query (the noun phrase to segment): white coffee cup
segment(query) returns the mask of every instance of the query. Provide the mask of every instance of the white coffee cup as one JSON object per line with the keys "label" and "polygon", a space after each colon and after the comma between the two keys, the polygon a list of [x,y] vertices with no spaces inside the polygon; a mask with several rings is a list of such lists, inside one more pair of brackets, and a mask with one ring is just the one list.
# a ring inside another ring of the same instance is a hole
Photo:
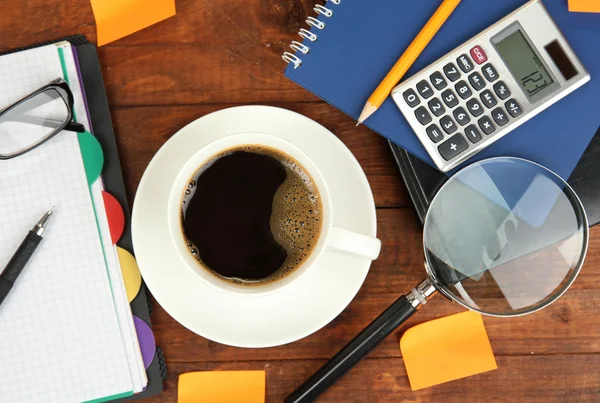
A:
{"label": "white coffee cup", "polygon": [[[168,207],[168,222],[170,234],[175,250],[186,266],[207,283],[225,292],[246,295],[262,295],[280,290],[292,284],[310,270],[314,269],[317,261],[327,249],[340,253],[354,254],[374,261],[379,255],[381,244],[379,239],[332,225],[332,217],[334,213],[327,184],[319,170],[307,155],[291,143],[276,136],[260,133],[241,133],[227,136],[214,141],[203,147],[190,158],[179,172],[170,191]],[[292,272],[279,280],[253,285],[238,285],[220,278],[213,274],[191,255],[182,231],[181,218],[181,205],[183,194],[190,180],[200,168],[223,151],[245,145],[263,145],[283,152],[298,161],[311,176],[319,192],[323,210],[320,236],[310,256]]]}

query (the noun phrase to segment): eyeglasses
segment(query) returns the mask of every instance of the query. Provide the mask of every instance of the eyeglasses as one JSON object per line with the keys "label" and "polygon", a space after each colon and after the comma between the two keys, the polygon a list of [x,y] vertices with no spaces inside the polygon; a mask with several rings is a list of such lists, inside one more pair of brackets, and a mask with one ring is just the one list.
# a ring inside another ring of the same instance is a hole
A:
{"label": "eyeglasses", "polygon": [[52,138],[63,130],[75,131],[80,133],[85,131],[84,126],[73,121],[73,108],[74,100],[73,95],[67,83],[59,78],[23,98],[7,108],[0,111],[0,160],[11,159],[22,155],[34,149]]}

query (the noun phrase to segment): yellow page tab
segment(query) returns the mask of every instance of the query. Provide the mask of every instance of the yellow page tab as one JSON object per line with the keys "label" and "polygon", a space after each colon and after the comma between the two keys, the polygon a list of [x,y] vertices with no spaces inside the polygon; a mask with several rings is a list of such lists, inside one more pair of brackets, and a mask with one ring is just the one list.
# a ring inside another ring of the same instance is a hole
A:
{"label": "yellow page tab", "polygon": [[416,390],[496,369],[497,366],[481,315],[475,312],[469,311],[426,322],[409,329],[405,332],[400,341],[400,347],[412,390]]}
{"label": "yellow page tab", "polygon": [[266,377],[265,371],[205,371],[201,372],[192,372],[179,375],[178,398],[178,403],[265,403]]}
{"label": "yellow page tab", "polygon": [[91,3],[97,27],[97,33],[98,47],[124,37],[170,17],[175,15],[176,11],[175,6],[175,0],[91,0]]}

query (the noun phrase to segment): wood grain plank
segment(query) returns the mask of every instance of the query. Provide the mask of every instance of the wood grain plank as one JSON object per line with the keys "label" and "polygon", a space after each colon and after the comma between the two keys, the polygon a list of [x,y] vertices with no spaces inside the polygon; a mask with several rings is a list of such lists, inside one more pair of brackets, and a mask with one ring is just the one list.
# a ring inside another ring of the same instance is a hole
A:
{"label": "wood grain plank", "polygon": [[[177,323],[161,308],[155,304],[153,324],[156,331],[158,344],[163,348],[170,362],[319,358],[330,357],[397,298],[418,284],[424,277],[419,226],[407,210],[384,209],[378,211],[379,236],[383,241],[383,251],[381,256],[373,265],[362,288],[346,310],[330,324],[315,334],[289,345],[267,349],[239,349],[226,346],[207,340],[187,330]],[[600,263],[600,236],[600,227],[592,228],[592,239],[584,269],[572,287],[559,301],[537,313],[521,317],[504,319],[488,317],[484,318],[495,353],[502,355],[576,353],[600,353],[600,326],[595,319],[600,309],[600,275],[596,269]],[[465,309],[437,295],[409,321],[405,328],[432,319],[459,312]],[[402,329],[393,334],[372,355],[379,357],[399,356],[398,342]]]}
{"label": "wood grain plank", "polygon": [[[169,363],[182,362],[240,361],[255,360],[322,359],[331,357],[397,298],[397,294],[383,294],[368,296],[361,292],[345,311],[327,326],[312,335],[288,345],[264,349],[244,349],[227,346],[203,338],[182,327],[157,305],[152,319],[158,345],[162,348]],[[600,298],[596,290],[579,291],[571,290],[559,301],[544,310],[528,316],[513,318],[499,318],[485,317],[484,321],[495,354],[504,356],[515,355],[535,355],[569,353],[575,354],[600,353],[600,327],[589,318],[595,318],[600,308]],[[371,357],[400,357],[398,343],[403,331],[417,324],[465,310],[438,296],[405,324],[390,336],[371,353]]]}
{"label": "wood grain plank", "polygon": [[[99,52],[105,81],[112,105],[121,105],[278,102],[317,101],[316,97],[283,76],[285,66],[281,55],[295,35],[307,15],[313,15],[314,1],[295,1],[227,0],[215,2],[190,0],[177,1],[177,15],[124,39],[100,48]],[[73,0],[5,0],[0,18],[0,30],[3,40],[0,44],[0,51],[11,49],[82,32],[93,42],[96,38],[94,21],[89,1]]]}
{"label": "wood grain plank", "polygon": [[[126,162],[123,167],[127,187],[131,201],[144,170],[151,159],[161,146],[177,131],[192,121],[207,114],[227,107],[223,105],[137,107],[115,108],[112,114],[121,160]],[[338,110],[323,102],[312,103],[274,104],[272,106],[281,106],[304,115],[320,123],[334,133],[349,147],[360,163],[366,174],[375,196],[376,205],[380,207],[403,207],[412,206],[392,157],[387,141],[365,127],[356,127],[354,122]]]}
{"label": "wood grain plank", "polygon": [[[522,402],[535,403],[596,402],[600,393],[600,355],[554,355],[548,356],[496,357],[499,369],[418,391],[411,391],[402,358],[378,359],[367,359],[362,362],[323,395],[317,402],[347,403],[426,402],[462,403],[467,402]],[[217,363],[169,364],[169,377],[162,395],[139,402],[177,403],[177,384],[179,374],[193,371],[212,370],[265,370],[267,382],[267,403],[280,402],[325,362],[320,360],[295,360],[291,361],[264,361]]]}
{"label": "wood grain plank", "polygon": [[[305,18],[315,15],[313,6],[324,1],[306,0],[221,0],[217,2],[192,0],[176,0],[177,15],[110,44],[106,47],[191,44],[200,45],[216,45],[239,42],[244,44],[263,43],[265,47],[274,47],[273,52],[279,52],[294,38],[298,39],[297,33],[299,28],[306,27]],[[92,41],[96,41],[95,21],[89,0],[3,0],[3,12],[0,16],[0,30],[9,40],[0,42],[0,50],[5,50],[15,46],[25,46],[37,41],[44,41],[54,37],[83,33]]]}

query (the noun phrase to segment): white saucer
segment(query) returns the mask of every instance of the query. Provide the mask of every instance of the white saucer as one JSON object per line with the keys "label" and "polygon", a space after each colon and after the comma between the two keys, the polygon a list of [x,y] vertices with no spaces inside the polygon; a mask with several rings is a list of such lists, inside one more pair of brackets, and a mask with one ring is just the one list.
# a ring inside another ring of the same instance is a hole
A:
{"label": "white saucer", "polygon": [[242,106],[219,111],[200,118],[182,129],[163,145],[149,164],[138,187],[133,210],[132,227],[135,254],[144,280],[157,301],[173,318],[190,330],[204,337],[223,344],[242,347],[270,347],[295,341],[316,331],[330,322],[349,304],[360,288],[368,272],[371,262],[367,259],[326,250],[316,266],[287,288],[273,294],[262,296],[232,296],[206,284],[186,267],[173,248],[167,225],[167,200],[172,183],[182,165],[199,149],[210,142],[227,135],[246,132],[265,133],[280,137],[295,145],[307,154],[320,170],[331,191],[333,224],[367,235],[376,236],[376,213],[372,193],[365,175],[356,159],[341,141],[324,127],[301,115],[284,109],[262,106]]}

